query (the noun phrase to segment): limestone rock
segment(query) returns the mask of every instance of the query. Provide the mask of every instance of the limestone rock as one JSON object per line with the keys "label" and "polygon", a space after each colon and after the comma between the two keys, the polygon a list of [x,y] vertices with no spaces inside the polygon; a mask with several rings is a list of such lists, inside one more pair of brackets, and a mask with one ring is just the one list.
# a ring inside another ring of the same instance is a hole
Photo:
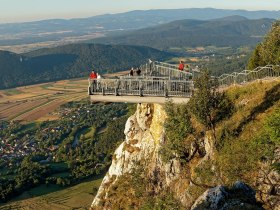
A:
{"label": "limestone rock", "polygon": [[218,186],[207,190],[197,199],[191,208],[191,210],[231,210],[235,209],[242,210],[255,210],[262,209],[257,203],[255,197],[255,192],[250,187],[245,184],[241,182],[236,182],[230,190],[222,186]]}
{"label": "limestone rock", "polygon": [[[153,168],[151,173],[157,170],[160,161],[158,157],[158,153],[159,143],[163,135],[163,126],[162,122],[164,122],[166,116],[162,106],[157,104],[138,104],[135,114],[128,118],[125,126],[124,133],[126,137],[125,141],[118,147],[113,156],[113,160],[108,172],[104,178],[95,198],[92,204],[92,208],[99,205],[102,199],[106,199],[106,195],[107,191],[109,185],[113,184],[118,178],[120,176],[130,172],[136,162],[148,160],[155,166],[150,166],[150,168]],[[156,179],[159,177],[153,177]]]}
{"label": "limestone rock", "polygon": [[[196,197],[189,193],[187,189],[191,185],[190,178],[182,174],[183,170],[187,171],[187,175],[191,173],[189,168],[183,168],[181,163],[178,159],[174,159],[166,163],[162,161],[159,152],[161,148],[161,144],[165,142],[165,136],[163,124],[167,116],[162,105],[156,104],[138,104],[135,114],[128,118],[124,130],[125,140],[116,150],[113,156],[112,164],[103,180],[95,198],[94,199],[92,205],[92,209],[96,209],[106,198],[109,193],[108,189],[117,181],[119,177],[127,173],[131,173],[137,162],[145,166],[147,170],[147,176],[152,183],[153,191],[156,194],[161,192],[162,190],[171,189],[177,199],[188,209],[190,208]],[[206,141],[207,146],[205,151],[205,143],[203,142],[199,145],[190,138],[189,153],[187,161],[189,161],[198,153],[200,158],[202,153],[212,153],[212,145],[210,136]]]}
{"label": "limestone rock", "polygon": [[274,152],[274,158],[271,162],[263,163],[259,172],[258,177],[256,183],[256,185],[258,189],[257,198],[260,202],[264,203],[264,208],[267,209],[271,209],[280,210],[280,175],[278,171],[274,169],[271,165],[274,164],[280,163],[280,147],[277,147]]}

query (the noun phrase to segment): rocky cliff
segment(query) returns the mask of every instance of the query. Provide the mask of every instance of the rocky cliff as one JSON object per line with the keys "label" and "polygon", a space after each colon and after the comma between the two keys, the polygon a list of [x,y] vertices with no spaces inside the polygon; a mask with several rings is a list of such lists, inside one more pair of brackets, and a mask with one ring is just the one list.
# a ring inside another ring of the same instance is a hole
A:
{"label": "rocky cliff", "polygon": [[[214,157],[215,151],[211,135],[205,135],[198,139],[199,144],[195,143],[189,146],[189,158],[187,163],[182,163],[176,157],[167,163],[162,160],[160,153],[162,145],[166,139],[164,128],[164,123],[167,117],[162,105],[156,104],[138,104],[136,112],[127,120],[124,132],[126,137],[125,141],[117,148],[113,156],[112,164],[103,180],[98,192],[93,201],[91,209],[122,209],[128,206],[137,210],[142,205],[146,205],[146,209],[150,209],[152,205],[144,203],[154,202],[162,209],[217,209],[217,206],[224,207],[221,209],[230,209],[234,206],[238,209],[262,209],[256,204],[255,195],[255,191],[246,185],[239,182],[231,189],[221,186],[216,188],[208,189],[219,185],[219,174],[215,174],[215,164],[208,164]],[[210,167],[206,169],[215,175],[216,179],[207,183],[213,183],[213,186],[203,184],[203,176],[197,176],[195,171],[202,167]],[[149,201],[150,197],[158,197],[154,201]],[[239,197],[233,194],[238,191]],[[162,201],[163,204],[157,204]],[[172,198],[170,202],[170,194]]]}
{"label": "rocky cliff", "polygon": [[[124,132],[126,136],[126,140],[118,147],[114,154],[112,164],[100,187],[98,192],[92,204],[92,209],[102,204],[105,209],[110,207],[105,202],[109,192],[110,186],[112,186],[119,178],[127,173],[131,173],[133,169],[137,166],[143,167],[147,170],[146,173],[150,180],[153,180],[153,190],[155,193],[173,185],[178,191],[185,179],[180,176],[181,166],[179,161],[174,160],[167,164],[163,163],[160,157],[159,152],[161,145],[165,137],[163,124],[166,118],[166,114],[162,106],[158,104],[138,104],[136,113],[130,117],[127,121]],[[184,195],[180,195],[180,200],[186,200],[188,196]]]}

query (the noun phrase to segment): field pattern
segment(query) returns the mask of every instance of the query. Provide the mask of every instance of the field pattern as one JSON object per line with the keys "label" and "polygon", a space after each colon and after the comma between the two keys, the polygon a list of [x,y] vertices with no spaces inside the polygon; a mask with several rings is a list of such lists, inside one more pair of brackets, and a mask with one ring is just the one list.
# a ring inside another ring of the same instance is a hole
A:
{"label": "field pattern", "polygon": [[69,188],[63,189],[59,187],[55,186],[49,186],[43,185],[32,189],[20,196],[17,201],[13,201],[7,204],[2,205],[2,207],[0,203],[0,210],[12,210],[10,209],[17,210],[15,209],[22,210],[54,210],[85,209],[89,209],[90,206],[93,199],[93,188],[98,188],[101,183],[102,178],[94,180],[85,182]]}
{"label": "field pattern", "polygon": [[[58,119],[59,115],[53,112],[61,105],[71,101],[78,101],[88,97],[88,79],[72,79],[70,80],[64,80],[21,87],[5,90],[0,90],[0,120],[17,120],[23,122],[41,121]],[[105,74],[101,76],[105,77],[114,77],[128,74],[130,71],[123,71],[111,74]]]}
{"label": "field pattern", "polygon": [[0,90],[0,120],[18,120],[24,122],[48,120],[52,120],[57,119],[58,116],[56,114],[52,114],[59,106],[70,101],[77,101],[87,97],[87,92],[88,82],[86,79],[82,79],[78,80],[77,79],[73,80],[66,80],[41,84],[22,87],[6,90]]}

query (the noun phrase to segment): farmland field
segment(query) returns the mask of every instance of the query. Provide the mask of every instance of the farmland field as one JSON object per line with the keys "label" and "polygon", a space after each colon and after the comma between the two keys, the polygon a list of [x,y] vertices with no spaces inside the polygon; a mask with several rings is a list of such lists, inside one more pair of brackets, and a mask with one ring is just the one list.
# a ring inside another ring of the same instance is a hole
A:
{"label": "farmland field", "polygon": [[70,101],[80,100],[87,97],[87,91],[88,81],[85,79],[76,80],[73,82],[70,80],[66,80],[35,85],[20,87],[12,89],[6,90],[0,90],[0,119],[5,120],[18,120],[24,122],[48,120],[52,120],[57,119],[57,115],[51,113],[54,111],[61,105]]}
{"label": "farmland field", "polygon": [[89,209],[90,205],[93,200],[94,195],[93,192],[93,188],[97,189],[101,183],[103,177],[99,177],[99,179],[84,182],[80,184],[76,185],[72,187],[65,188],[55,185],[42,185],[32,189],[19,196],[16,200],[12,201],[7,204],[0,204],[0,209],[3,210],[14,209],[39,210],[37,209],[44,210],[51,210],[74,209]]}
{"label": "farmland field", "polygon": [[[21,87],[5,90],[0,90],[0,120],[17,120],[23,122],[23,123],[28,122],[36,121],[55,120],[59,118],[58,113],[53,112],[61,105],[71,101],[79,101],[83,99],[88,97],[88,81],[85,77],[84,79],[78,79],[64,80]],[[110,77],[123,75],[128,73],[128,71],[125,71],[112,74],[106,74],[102,76],[106,77]]]}

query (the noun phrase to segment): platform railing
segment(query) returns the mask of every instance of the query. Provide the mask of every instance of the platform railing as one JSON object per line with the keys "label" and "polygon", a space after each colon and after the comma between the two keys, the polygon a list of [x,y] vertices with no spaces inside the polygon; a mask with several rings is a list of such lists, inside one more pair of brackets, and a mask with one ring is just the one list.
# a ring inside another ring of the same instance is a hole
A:
{"label": "platform railing", "polygon": [[175,97],[189,97],[193,94],[194,86],[192,81],[180,80],[170,80],[158,78],[141,79],[133,78],[128,79],[107,79],[93,80],[89,80],[89,95],[104,95],[127,96],[131,95],[138,96],[153,96],[170,97],[168,96]]}
{"label": "platform railing", "polygon": [[155,62],[147,63],[145,64],[140,66],[141,71],[141,75],[148,77],[155,76],[164,76],[169,78],[170,79],[184,79],[191,80],[193,77],[193,75],[189,68],[185,68],[184,71],[178,70],[178,66],[175,65],[162,62],[154,61]]}
{"label": "platform railing", "polygon": [[[141,76],[123,76],[119,78],[89,80],[89,95],[104,95],[127,96],[131,95],[138,96],[184,97],[191,97],[194,91],[193,73],[184,72],[174,69],[175,65],[157,62],[141,66]],[[244,70],[240,72],[234,72],[230,74],[223,74],[218,77],[211,77],[216,80],[217,80],[220,87],[228,86],[234,84],[241,84],[260,79],[273,78],[280,78],[280,65],[268,65],[263,67],[259,67],[253,70]],[[199,70],[196,74],[200,74]]]}
{"label": "platform railing", "polygon": [[269,65],[262,67],[258,67],[253,70],[244,70],[240,72],[234,72],[230,74],[223,74],[220,76],[215,78],[218,80],[219,86],[228,86],[234,84],[242,84],[256,80],[270,78],[275,78],[280,77],[280,66],[278,65]]}

